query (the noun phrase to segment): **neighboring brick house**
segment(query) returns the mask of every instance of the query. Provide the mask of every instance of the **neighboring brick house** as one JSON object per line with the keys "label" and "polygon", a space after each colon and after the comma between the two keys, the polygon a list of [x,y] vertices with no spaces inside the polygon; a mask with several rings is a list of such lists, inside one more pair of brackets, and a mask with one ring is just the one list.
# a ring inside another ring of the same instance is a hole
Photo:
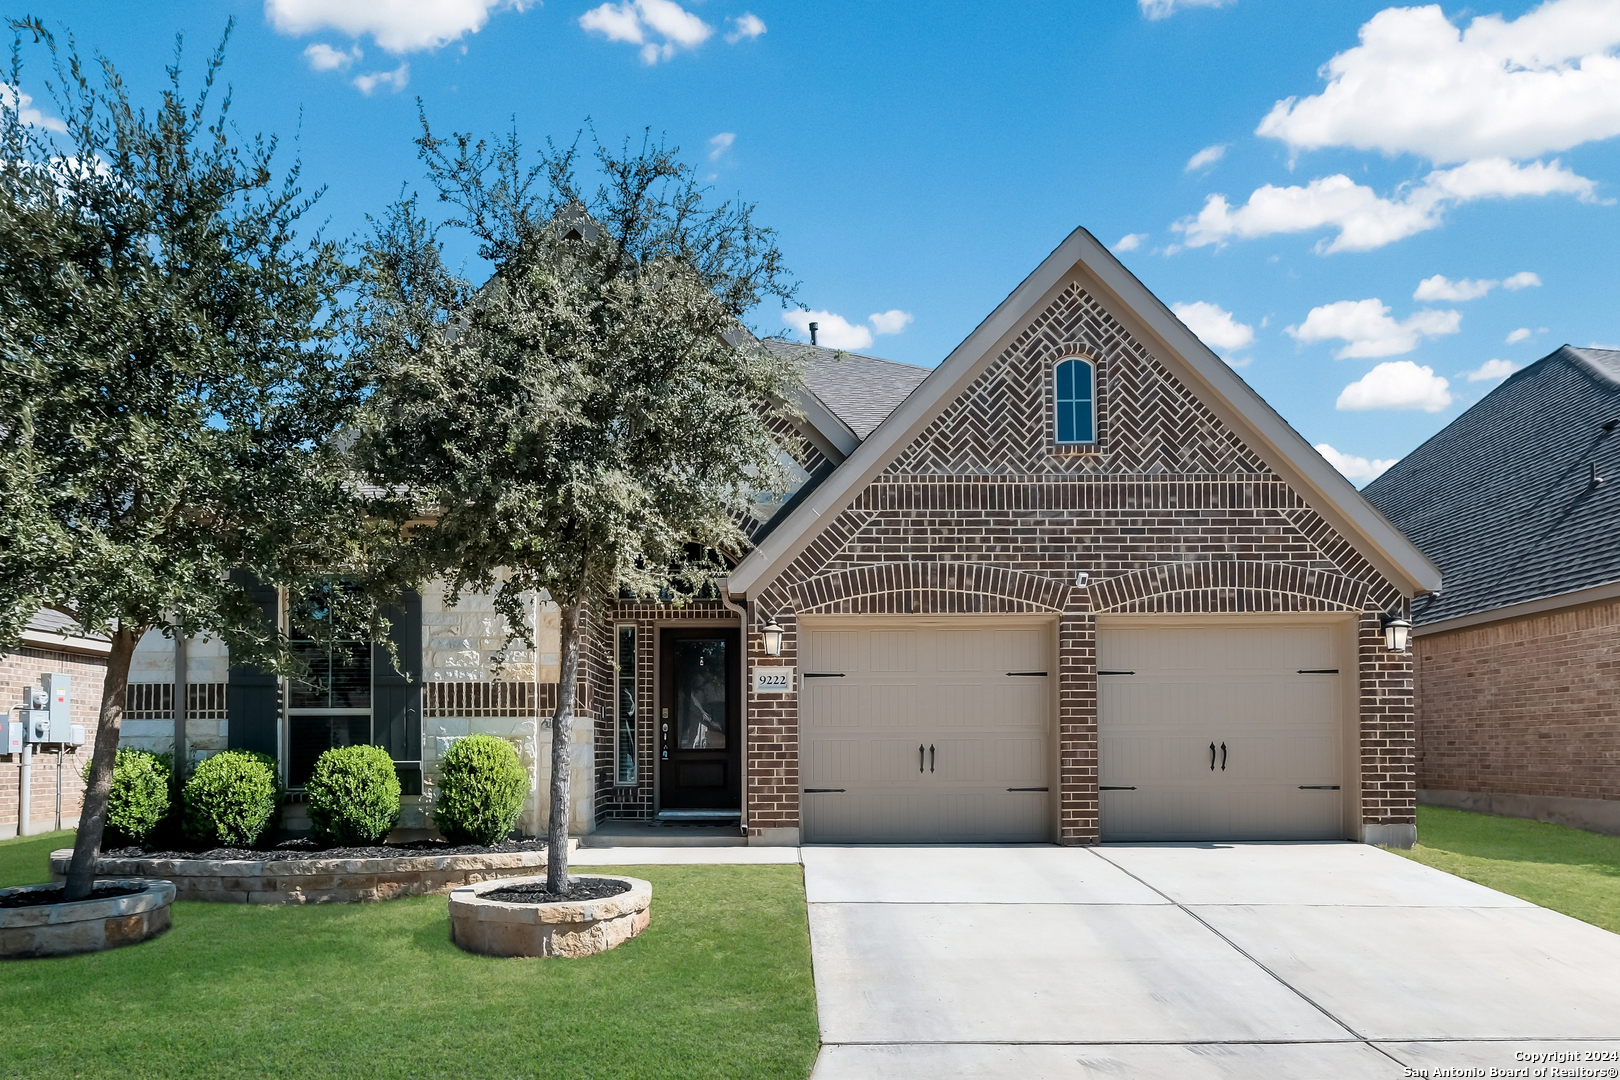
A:
{"label": "neighboring brick house", "polygon": [[1441,567],[1445,589],[1414,604],[1420,802],[1553,821],[1620,835],[1620,459],[1620,351],[1565,346],[1518,372],[1371,484],[1363,493]]}
{"label": "neighboring brick house", "polygon": [[[88,637],[75,632],[68,619],[50,611],[41,611],[30,621],[16,650],[0,654],[0,707],[9,709],[23,701],[28,688],[40,686],[43,674],[65,674],[71,677],[72,721],[94,731],[109,645],[104,638]],[[82,804],[83,785],[82,771],[92,749],[89,745],[63,748],[59,757],[56,746],[33,756],[29,827],[20,828],[19,802],[22,754],[0,754],[0,839],[45,832],[56,828],[59,804],[62,827],[76,827]]]}
{"label": "neighboring brick house", "polygon": [[[733,825],[753,843],[1345,838],[1408,846],[1416,834],[1410,656],[1386,650],[1382,621],[1405,615],[1411,596],[1440,587],[1436,568],[1085,230],[1077,230],[934,370],[804,345],[771,343],[804,362],[793,492],[757,502],[748,553],[714,598],[680,605],[624,600],[593,614],[579,699],[571,828],[582,833],[609,819],[706,821]],[[507,627],[483,596],[451,606],[432,588],[396,612],[401,672],[369,641],[308,652],[330,688],[318,694],[211,656],[185,667],[206,688],[187,726],[190,757],[225,744],[275,753],[293,787],[325,746],[366,740],[389,748],[409,785],[428,780],[447,741],[474,730],[507,736],[533,761],[535,719],[556,701],[556,609],[542,604],[540,656],[516,651],[494,669]],[[149,710],[132,712],[126,739],[173,744],[173,642],[155,636],[141,645]],[[285,598],[264,593],[266,614],[288,630]],[[545,819],[536,801],[520,823],[527,832]],[[542,786],[549,732],[539,732]]]}

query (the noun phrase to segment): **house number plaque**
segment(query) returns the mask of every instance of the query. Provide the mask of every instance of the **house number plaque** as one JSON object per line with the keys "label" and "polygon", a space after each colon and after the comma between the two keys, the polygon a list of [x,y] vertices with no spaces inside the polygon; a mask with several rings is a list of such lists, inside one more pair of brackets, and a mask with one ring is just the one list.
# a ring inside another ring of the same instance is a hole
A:
{"label": "house number plaque", "polygon": [[787,693],[793,691],[795,668],[790,666],[770,666],[768,667],[754,667],[753,672],[753,693],[760,694]]}

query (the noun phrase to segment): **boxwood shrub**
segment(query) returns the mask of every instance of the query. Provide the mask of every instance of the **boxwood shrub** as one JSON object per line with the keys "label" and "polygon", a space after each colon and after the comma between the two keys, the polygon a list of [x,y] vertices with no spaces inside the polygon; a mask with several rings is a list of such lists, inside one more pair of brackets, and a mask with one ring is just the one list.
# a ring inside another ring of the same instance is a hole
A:
{"label": "boxwood shrub", "polygon": [[[116,752],[105,822],[108,834],[103,846],[119,846],[124,843],[142,844],[170,811],[171,803],[171,783],[172,769],[169,757],[130,747],[120,747]],[[87,783],[90,765],[87,760],[83,770]]]}
{"label": "boxwood shrub", "polygon": [[369,845],[381,842],[396,825],[400,815],[401,787],[394,764],[389,754],[378,746],[354,745],[330,749],[320,756],[305,787],[308,799],[308,809],[316,839],[347,845]]}
{"label": "boxwood shrub", "polygon": [[213,755],[198,764],[183,788],[186,833],[192,840],[209,846],[250,847],[257,845],[274,823],[282,796],[274,757],[249,751],[233,750]]}
{"label": "boxwood shrub", "polygon": [[506,840],[518,820],[530,781],[510,743],[490,735],[477,734],[456,739],[445,753],[434,798],[434,822],[447,841],[456,844],[491,845]]}

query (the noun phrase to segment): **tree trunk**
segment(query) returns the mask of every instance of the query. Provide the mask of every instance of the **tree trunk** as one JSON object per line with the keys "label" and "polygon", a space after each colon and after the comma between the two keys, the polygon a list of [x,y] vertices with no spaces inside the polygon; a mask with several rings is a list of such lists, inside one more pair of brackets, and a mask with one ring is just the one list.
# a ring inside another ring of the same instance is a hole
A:
{"label": "tree trunk", "polygon": [[580,647],[585,621],[583,602],[576,599],[561,606],[560,667],[557,704],[552,718],[551,740],[550,818],[548,823],[547,890],[554,893],[563,891],[568,885],[568,827],[570,812],[571,727],[578,677]]}
{"label": "tree trunk", "polygon": [[100,850],[106,818],[110,787],[125,704],[129,671],[133,653],[142,632],[122,625],[112,635],[89,779],[84,793],[82,810],[72,858],[66,879],[64,900],[71,902],[87,898],[94,889],[95,866]]}

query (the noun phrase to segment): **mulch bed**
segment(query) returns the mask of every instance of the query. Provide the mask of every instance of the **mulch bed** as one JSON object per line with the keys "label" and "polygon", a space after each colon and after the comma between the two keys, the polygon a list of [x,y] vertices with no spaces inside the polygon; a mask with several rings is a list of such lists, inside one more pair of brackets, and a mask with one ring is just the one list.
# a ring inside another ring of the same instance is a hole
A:
{"label": "mulch bed", "polygon": [[178,859],[283,861],[414,857],[470,854],[474,855],[546,851],[546,841],[507,841],[492,846],[470,845],[453,845],[440,841],[419,841],[398,844],[348,847],[324,846],[308,840],[289,840],[269,849],[215,848],[199,851],[148,851],[136,846],[102,851],[101,857],[119,859]]}
{"label": "mulch bed", "polygon": [[629,891],[631,886],[622,881],[600,878],[581,877],[570,880],[566,889],[560,893],[549,892],[544,883],[530,883],[506,886],[479,894],[480,899],[504,903],[535,904],[574,902],[603,899]]}
{"label": "mulch bed", "polygon": [[[55,889],[15,893],[0,893],[0,908],[6,909],[54,905],[64,902],[65,888],[59,887]],[[145,889],[138,887],[110,886],[97,886],[86,900],[102,900],[140,893]]]}

